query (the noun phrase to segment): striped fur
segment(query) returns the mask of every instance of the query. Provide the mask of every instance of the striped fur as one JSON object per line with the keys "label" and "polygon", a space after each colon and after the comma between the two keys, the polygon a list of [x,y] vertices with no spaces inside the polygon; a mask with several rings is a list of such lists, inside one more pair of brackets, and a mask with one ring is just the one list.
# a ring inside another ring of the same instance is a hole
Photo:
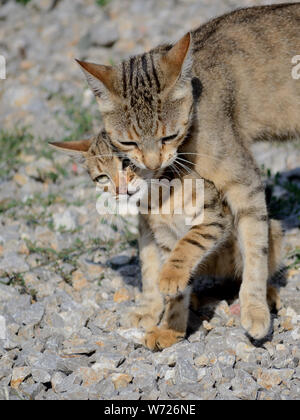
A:
{"label": "striped fur", "polygon": [[[170,204],[170,214],[163,214],[161,200],[158,213],[140,214],[140,231],[139,240],[140,258],[142,267],[143,297],[138,307],[129,314],[128,320],[131,325],[144,327],[147,331],[145,338],[145,345],[154,350],[163,349],[182,339],[186,332],[190,299],[192,277],[204,275],[241,278],[243,267],[242,258],[238,245],[237,231],[233,216],[212,183],[204,180],[204,188],[203,219],[201,224],[186,225],[185,220],[186,214],[174,214],[182,197],[176,195],[177,191],[175,187],[168,200]],[[117,173],[122,169],[122,157],[117,156],[101,133],[93,139],[71,144],[73,154],[78,143],[78,153],[82,154],[89,174],[96,183],[101,176],[107,176],[111,181],[104,187],[114,195],[119,194]],[[269,227],[270,238],[272,244],[269,255],[269,270],[272,275],[280,266],[282,233],[279,222],[271,221]],[[155,172],[133,171],[130,165],[123,170],[127,186],[139,186],[138,182],[144,178],[155,177]],[[167,177],[182,181],[196,177],[193,173],[185,174],[174,171],[173,173],[168,170],[160,174],[160,178]],[[70,143],[56,143],[55,147],[69,152]],[[196,207],[193,214],[194,220],[203,212]],[[152,193],[159,187],[154,183]],[[170,297],[166,301],[161,292]],[[266,254],[266,249],[261,250]]]}
{"label": "striped fur", "polygon": [[[270,317],[266,297],[266,286],[268,275],[268,250],[270,246],[266,205],[260,174],[250,151],[250,146],[255,140],[277,138],[281,140],[300,134],[300,82],[292,78],[292,57],[299,54],[300,44],[300,2],[288,4],[263,6],[238,10],[213,20],[186,35],[173,46],[168,45],[160,46],[147,53],[132,58],[111,69],[111,78],[107,78],[107,69],[86,63],[82,64],[86,71],[94,76],[91,85],[98,99],[106,130],[112,144],[127,155],[137,167],[159,170],[173,164],[177,153],[184,153],[200,176],[213,182],[218,191],[222,192],[234,216],[243,262],[243,280],[240,292],[242,311],[242,324],[252,337],[259,339],[267,334],[270,324]],[[177,134],[173,141],[164,141],[163,138]]]}

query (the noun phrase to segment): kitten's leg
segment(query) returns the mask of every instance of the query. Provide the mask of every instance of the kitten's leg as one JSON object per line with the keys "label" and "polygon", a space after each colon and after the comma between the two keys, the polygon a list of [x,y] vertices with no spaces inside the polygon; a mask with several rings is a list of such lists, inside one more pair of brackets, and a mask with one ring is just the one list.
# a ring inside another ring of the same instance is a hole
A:
{"label": "kitten's leg", "polygon": [[[159,288],[162,293],[166,295],[175,295],[179,292],[183,292],[189,283],[193,270],[221,244],[227,237],[230,225],[227,218],[223,215],[218,214],[218,212],[209,213],[209,217],[205,217],[204,222],[200,225],[193,226],[185,236],[179,240],[162,269],[159,281]],[[214,213],[214,219],[211,217]]]}
{"label": "kitten's leg", "polygon": [[161,350],[174,344],[180,341],[185,337],[188,321],[190,297],[191,293],[191,288],[187,287],[184,292],[173,298],[169,298],[166,306],[164,315],[159,326],[153,328],[146,333],[145,340],[145,345],[152,350]]}
{"label": "kitten's leg", "polygon": [[142,273],[142,283],[143,291],[142,298],[137,307],[129,313],[128,319],[130,324],[135,327],[142,327],[146,329],[150,328],[158,323],[164,308],[163,298],[158,288],[158,278],[161,267],[161,263],[159,251],[149,227],[146,221],[140,215],[139,232],[139,248]]}

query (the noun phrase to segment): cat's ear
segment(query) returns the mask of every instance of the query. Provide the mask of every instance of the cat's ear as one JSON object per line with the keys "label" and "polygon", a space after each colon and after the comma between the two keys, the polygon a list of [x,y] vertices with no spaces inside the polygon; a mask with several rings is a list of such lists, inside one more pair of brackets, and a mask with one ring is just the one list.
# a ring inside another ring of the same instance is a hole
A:
{"label": "cat's ear", "polygon": [[94,94],[99,101],[100,104],[104,102],[109,102],[109,97],[108,93],[116,94],[114,86],[114,81],[116,77],[115,70],[112,66],[100,65],[88,62],[81,61],[76,59],[77,62],[81,67],[85,75],[89,85]]}
{"label": "cat's ear", "polygon": [[188,33],[184,36],[176,43],[173,46],[161,59],[161,64],[162,70],[165,74],[167,82],[167,86],[170,87],[174,85],[178,81],[185,82],[190,80],[191,78],[192,60],[191,35],[192,34]]}
{"label": "cat's ear", "polygon": [[76,141],[64,142],[54,142],[48,143],[49,145],[57,150],[58,150],[67,154],[74,159],[80,163],[84,163],[86,159],[87,153],[92,143],[92,139],[89,139],[85,140]]}

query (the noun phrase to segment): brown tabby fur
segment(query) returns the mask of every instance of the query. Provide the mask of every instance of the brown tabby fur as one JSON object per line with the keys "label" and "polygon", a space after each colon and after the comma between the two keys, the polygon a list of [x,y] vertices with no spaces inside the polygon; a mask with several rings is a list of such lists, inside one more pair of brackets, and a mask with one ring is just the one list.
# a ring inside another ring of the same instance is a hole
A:
{"label": "brown tabby fur", "polygon": [[[218,277],[232,277],[241,278],[243,266],[232,215],[211,182],[204,180],[204,207],[202,224],[185,225],[185,215],[174,214],[174,209],[178,207],[180,196],[176,196],[176,187],[171,192],[170,197],[159,203],[159,214],[139,214],[140,226],[139,245],[142,268],[143,298],[138,308],[129,314],[130,325],[144,327],[147,331],[145,338],[146,346],[154,350],[165,348],[182,339],[186,332],[191,289],[188,285],[192,277],[207,275]],[[104,189],[107,188],[112,195],[118,196],[119,192],[118,175],[120,170],[125,174],[126,186],[133,186],[132,191],[138,191],[138,182],[143,175],[152,178],[156,174],[138,170],[134,173],[130,166],[122,170],[122,161],[100,133],[97,137],[86,141],[66,143],[53,143],[52,145],[64,151],[82,157],[92,179],[99,182],[103,177],[107,177],[107,184],[97,184]],[[269,271],[272,275],[278,268],[281,260],[282,231],[279,222],[271,220],[269,225],[270,237]],[[176,172],[165,171],[161,176],[182,181],[196,177],[193,172],[187,174]],[[160,291],[170,290],[170,281],[173,288],[170,293],[177,296],[164,300]],[[162,207],[169,199],[171,214],[162,214]],[[196,207],[193,215],[194,221],[202,210]],[[160,188],[155,183],[153,187]]]}
{"label": "brown tabby fur", "polygon": [[[254,141],[264,139],[286,139],[300,134],[300,82],[292,78],[292,57],[300,53],[300,3],[288,3],[238,10],[213,20],[186,35],[173,46],[160,46],[147,53],[133,57],[114,67],[98,65],[79,61],[97,98],[107,134],[112,144],[140,168],[159,170],[173,164],[180,156],[191,161],[196,172],[202,177],[213,182],[218,191],[222,192],[234,216],[243,262],[243,279],[240,292],[242,325],[252,337],[259,339],[265,336],[270,327],[270,316],[266,298],[270,244],[267,209],[260,174],[249,148]],[[161,283],[163,293],[170,294],[183,286],[177,277]]]}

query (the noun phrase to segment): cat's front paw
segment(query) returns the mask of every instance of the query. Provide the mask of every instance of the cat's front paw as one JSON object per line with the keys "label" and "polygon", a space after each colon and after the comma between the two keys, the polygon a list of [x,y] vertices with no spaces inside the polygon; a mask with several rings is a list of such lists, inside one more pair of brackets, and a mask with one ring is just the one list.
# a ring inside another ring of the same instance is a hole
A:
{"label": "cat's front paw", "polygon": [[149,330],[145,336],[144,343],[146,347],[153,351],[160,351],[165,348],[169,347],[178,342],[183,340],[185,333],[176,331],[171,329],[167,329],[155,327],[150,331]]}
{"label": "cat's front paw", "polygon": [[188,274],[182,271],[172,267],[167,264],[164,266],[160,275],[159,284],[159,289],[162,294],[170,296],[174,296],[179,293],[184,291],[188,284],[189,278]]}
{"label": "cat's front paw", "polygon": [[270,328],[270,324],[271,320],[270,313],[267,303],[259,302],[260,301],[243,303],[242,302],[241,309],[241,323],[243,327],[248,332],[251,337],[257,340],[260,340],[266,337],[269,332]]}

